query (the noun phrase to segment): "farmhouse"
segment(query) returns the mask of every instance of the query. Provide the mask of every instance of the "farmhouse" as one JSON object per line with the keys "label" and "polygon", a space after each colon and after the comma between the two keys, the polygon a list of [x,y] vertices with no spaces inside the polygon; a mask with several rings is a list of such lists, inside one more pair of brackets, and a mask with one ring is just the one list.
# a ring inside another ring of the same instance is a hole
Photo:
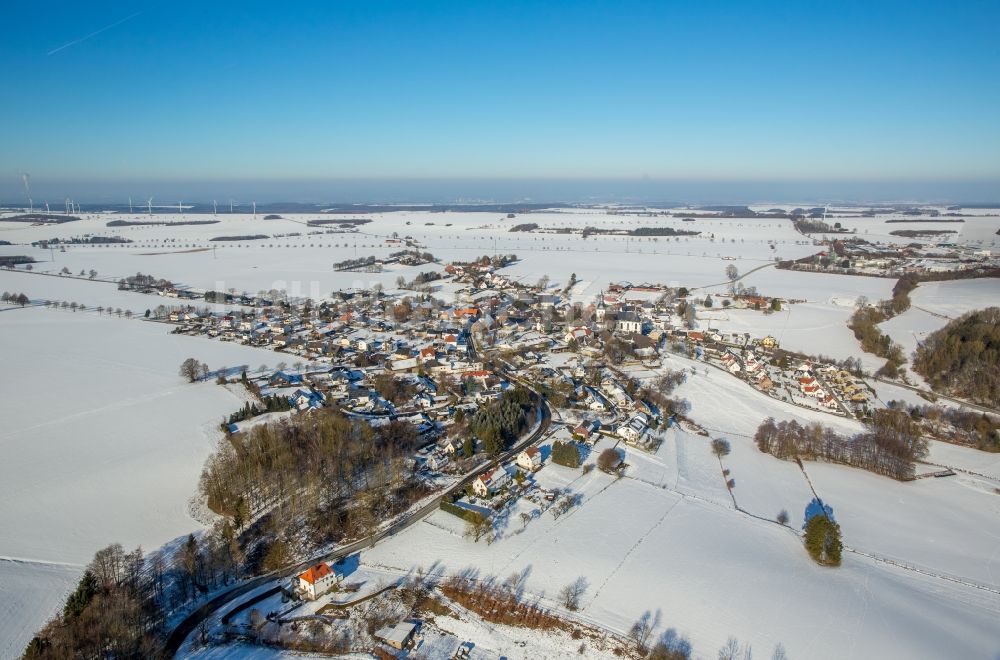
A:
{"label": "farmhouse", "polygon": [[335,573],[326,562],[322,562],[309,568],[298,576],[297,585],[298,591],[306,598],[313,601],[332,587],[336,579]]}

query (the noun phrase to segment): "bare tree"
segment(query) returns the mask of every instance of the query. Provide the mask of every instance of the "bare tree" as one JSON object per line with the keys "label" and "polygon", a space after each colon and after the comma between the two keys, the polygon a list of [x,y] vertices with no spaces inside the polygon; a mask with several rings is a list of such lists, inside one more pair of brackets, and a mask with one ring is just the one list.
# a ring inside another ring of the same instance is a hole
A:
{"label": "bare tree", "polygon": [[597,462],[598,468],[606,472],[611,471],[619,465],[620,461],[619,455],[616,449],[612,448],[606,448],[599,456]]}
{"label": "bare tree", "polygon": [[588,585],[586,580],[582,576],[565,586],[559,593],[559,598],[565,608],[571,611],[575,611],[579,609],[581,599],[586,590]]}
{"label": "bare tree", "polygon": [[721,459],[724,456],[729,455],[731,448],[729,441],[725,439],[717,438],[719,439],[713,439],[711,443],[711,448],[714,454]]}
{"label": "bare tree", "polygon": [[659,624],[660,615],[658,611],[655,617],[647,610],[640,617],[631,627],[629,633],[629,637],[636,645],[637,651],[641,654],[645,654],[648,649],[648,644],[654,630]]}
{"label": "bare tree", "polygon": [[522,522],[522,529],[525,529],[527,524],[531,519],[531,514],[527,512],[520,513],[520,518]]}
{"label": "bare tree", "polygon": [[197,360],[193,358],[188,358],[180,365],[179,375],[187,378],[190,383],[194,383],[198,378],[201,373],[201,366]]}

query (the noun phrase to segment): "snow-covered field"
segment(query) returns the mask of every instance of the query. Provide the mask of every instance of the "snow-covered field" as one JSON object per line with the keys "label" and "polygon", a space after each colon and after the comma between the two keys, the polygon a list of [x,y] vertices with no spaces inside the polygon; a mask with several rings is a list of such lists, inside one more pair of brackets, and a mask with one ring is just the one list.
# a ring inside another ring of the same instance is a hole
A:
{"label": "snow-covered field", "polygon": [[81,571],[81,567],[56,564],[18,561],[0,558],[0,658],[18,658],[23,651],[25,646],[43,623],[56,611],[62,608],[67,593],[76,585]]}
{"label": "snow-covered field", "polygon": [[[191,355],[214,366],[275,362],[273,353],[230,344],[168,334],[168,327],[159,324],[36,308],[2,311],[0,330],[5,378],[0,381],[3,425],[0,429],[0,557],[17,558],[21,563],[0,562],[4,598],[19,591],[18,584],[37,584],[46,594],[30,607],[0,608],[0,636],[19,650],[59,603],[95,550],[115,541],[151,550],[200,526],[187,512],[203,463],[221,434],[216,430],[220,419],[243,403],[230,390],[211,383],[187,384],[177,373],[180,362]],[[43,562],[68,563],[76,568],[53,571]],[[37,582],[24,577],[39,574]]]}
{"label": "snow-covered field", "polygon": [[[992,658],[1000,651],[1000,595],[846,553],[842,569],[823,569],[810,562],[794,532],[770,521],[783,509],[797,530],[813,490],[799,466],[758,453],[750,438],[764,417],[823,422],[848,435],[861,429],[857,422],[784,404],[715,369],[672,355],[663,366],[697,370],[676,393],[692,402],[691,419],[733,444],[722,464],[708,451],[707,438],[673,428],[655,456],[628,450],[625,479],[549,466],[536,475],[542,486],[568,488],[582,496],[584,504],[557,520],[545,512],[522,529],[517,513],[535,510],[522,501],[509,518],[501,541],[489,546],[462,538],[463,521],[442,511],[362,555],[367,566],[399,574],[437,562],[448,571],[469,568],[502,577],[525,570],[528,590],[552,606],[562,586],[582,575],[589,582],[580,619],[624,633],[643,610],[661,611],[663,624],[691,638],[698,657],[710,658],[730,634],[749,642],[762,657],[780,640],[793,658]],[[136,312],[174,301],[116,290],[115,284],[39,274],[96,269],[99,277],[112,279],[142,272],[200,289],[287,290],[293,295],[322,297],[337,289],[381,283],[391,291],[397,279],[442,266],[388,267],[382,274],[333,272],[333,262],[398,251],[385,238],[411,236],[443,262],[502,252],[521,257],[504,273],[531,283],[546,275],[561,286],[575,272],[574,300],[589,302],[612,281],[651,282],[697,287],[696,294],[724,292],[728,264],[750,273],[742,282],[766,295],[806,300],[773,315],[732,309],[710,327],[775,336],[785,348],[840,358],[860,356],[868,369],[880,364],[862,352],[845,324],[858,295],[875,301],[889,297],[894,280],[776,270],[773,261],[810,255],[818,249],[784,220],[650,218],[563,210],[508,218],[492,213],[374,213],[355,235],[304,225],[318,214],[286,214],[280,221],[223,213],[213,225],[107,228],[106,221],[126,216],[90,215],[80,222],[39,227],[0,221],[0,254],[28,254],[39,260],[32,274],[0,270],[0,290]],[[14,656],[60,603],[95,549],[114,541],[151,550],[199,527],[188,511],[204,459],[218,439],[217,422],[241,404],[239,393],[211,384],[188,385],[176,374],[179,363],[189,355],[215,366],[275,364],[275,353],[205,339],[171,335],[159,324],[44,309],[0,310],[2,428],[0,441],[0,657]],[[1000,497],[1000,457],[933,442],[929,460],[987,476],[985,482],[968,475],[903,484],[839,466],[806,464],[816,491],[834,507],[849,546],[860,551],[1000,589]],[[930,332],[966,310],[1000,302],[997,279],[922,284],[912,295],[913,308],[883,326],[909,352]],[[511,226],[529,221],[548,229],[671,227],[702,231],[699,236],[670,238],[508,232]],[[31,248],[30,241],[86,234],[127,237],[137,242],[118,246],[68,246],[64,252]],[[981,217],[942,227],[961,231],[954,241],[995,246],[997,217]],[[886,224],[883,217],[840,220],[869,240],[889,240],[888,231],[939,225]],[[196,658],[278,657],[273,651],[237,647],[199,652]],[[920,402],[910,390],[879,385],[880,397]],[[211,242],[214,236],[268,234],[261,241]],[[158,213],[157,221],[205,218]],[[723,467],[736,484],[731,496],[724,484]],[[448,298],[455,285],[444,284],[438,294]]]}
{"label": "snow-covered field", "polygon": [[[362,554],[362,563],[405,571],[439,562],[441,572],[472,569],[482,576],[527,573],[527,593],[555,606],[559,589],[582,575],[588,585],[578,617],[623,633],[646,609],[662,614],[662,631],[671,626],[693,643],[698,658],[712,657],[729,635],[736,635],[766,655],[780,641],[794,658],[950,657],[993,658],[1000,640],[992,623],[1000,609],[1000,596],[881,564],[847,553],[842,569],[828,570],[812,564],[792,530],[736,512],[722,483],[721,471],[704,438],[670,430],[658,456],[648,457],[629,451],[627,477],[617,480],[597,472],[586,475],[557,466],[548,466],[535,476],[543,486],[568,488],[582,495],[584,504],[557,520],[543,512],[523,529],[516,514],[499,541],[489,545],[461,538],[462,521],[441,511],[420,524]],[[750,456],[747,441],[730,457],[738,501],[767,509],[764,515],[774,515],[778,506],[789,506],[795,526],[811,494],[797,466],[764,456]],[[740,476],[763,466],[759,481]],[[916,520],[922,514],[915,506],[905,515]],[[516,512],[535,508],[521,501]]]}

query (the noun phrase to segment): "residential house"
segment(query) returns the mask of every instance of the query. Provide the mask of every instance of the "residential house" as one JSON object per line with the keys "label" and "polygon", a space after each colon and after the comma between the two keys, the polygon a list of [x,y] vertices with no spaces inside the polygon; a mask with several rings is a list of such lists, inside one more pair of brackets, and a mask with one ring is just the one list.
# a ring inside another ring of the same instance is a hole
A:
{"label": "residential house", "polygon": [[542,464],[542,460],[540,448],[532,446],[520,452],[517,457],[516,462],[519,467],[527,471],[532,472],[541,468]]}
{"label": "residential house", "polygon": [[299,575],[297,581],[297,589],[303,596],[309,600],[315,600],[321,595],[327,592],[334,584],[336,580],[336,576],[334,572],[326,562],[322,562],[311,567]]}
{"label": "residential house", "polygon": [[484,498],[493,495],[506,486],[511,479],[503,467],[498,467],[494,469],[483,473],[474,480],[472,484],[474,492],[479,496]]}

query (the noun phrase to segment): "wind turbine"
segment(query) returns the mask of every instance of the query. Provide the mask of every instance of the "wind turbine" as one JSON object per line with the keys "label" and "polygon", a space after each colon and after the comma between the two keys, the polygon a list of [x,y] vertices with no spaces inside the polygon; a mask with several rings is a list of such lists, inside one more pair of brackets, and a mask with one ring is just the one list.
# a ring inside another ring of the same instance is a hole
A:
{"label": "wind turbine", "polygon": [[252,201],[253,213],[253,218],[255,221],[256,217],[256,205],[255,201]]}
{"label": "wind turbine", "polygon": [[213,216],[216,216],[217,214],[217,201],[215,200],[213,200]]}
{"label": "wind turbine", "polygon": [[129,196],[129,200],[130,216],[133,212],[133,204],[131,196]]}
{"label": "wind turbine", "polygon": [[26,192],[26,196],[29,202],[29,212],[33,213],[33,202],[31,197],[30,188],[30,175],[26,173],[22,173],[21,178],[24,187]]}
{"label": "wind turbine", "polygon": [[151,203],[153,199],[151,196],[147,201],[147,208],[149,216],[152,217],[153,214],[152,211]]}
{"label": "wind turbine", "polygon": [[231,198],[229,203],[230,207],[230,213],[233,213],[234,200]]}
{"label": "wind turbine", "polygon": [[49,205],[47,201],[45,203],[46,214],[49,214]]}
{"label": "wind turbine", "polygon": [[180,200],[178,203],[178,214],[181,214],[182,212],[182,203]]}
{"label": "wind turbine", "polygon": [[68,197],[66,197],[64,202],[65,206],[65,214],[69,216],[70,210],[70,201]]}

